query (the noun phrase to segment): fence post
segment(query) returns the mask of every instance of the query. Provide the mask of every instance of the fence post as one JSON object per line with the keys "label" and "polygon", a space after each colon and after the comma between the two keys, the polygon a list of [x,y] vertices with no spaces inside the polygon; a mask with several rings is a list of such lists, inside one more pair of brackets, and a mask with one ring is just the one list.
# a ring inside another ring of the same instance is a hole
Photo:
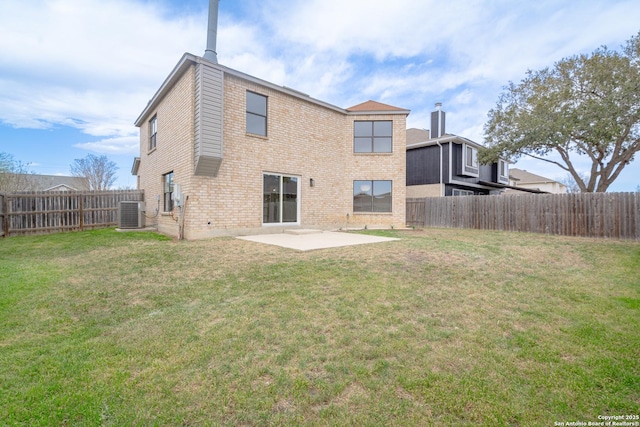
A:
{"label": "fence post", "polygon": [[80,231],[84,231],[84,224],[83,203],[83,198],[84,200],[83,193],[77,195],[78,199],[79,217],[79,227]]}
{"label": "fence post", "polygon": [[635,238],[640,241],[640,192],[635,192],[633,195],[633,201],[635,216],[633,225],[635,230]]}
{"label": "fence post", "polygon": [[8,237],[9,223],[7,194],[0,194],[0,215],[2,216],[2,220],[0,224],[2,231],[2,237]]}
{"label": "fence post", "polygon": [[428,218],[427,215],[427,200],[426,196],[423,200],[423,207],[424,205],[423,212],[423,223],[422,227],[424,228],[427,227]]}

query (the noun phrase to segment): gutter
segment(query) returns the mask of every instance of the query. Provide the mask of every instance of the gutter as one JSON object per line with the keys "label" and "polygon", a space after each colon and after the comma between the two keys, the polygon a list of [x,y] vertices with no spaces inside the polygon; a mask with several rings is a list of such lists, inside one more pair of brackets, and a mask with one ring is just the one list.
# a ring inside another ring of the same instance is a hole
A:
{"label": "gutter", "polygon": [[479,181],[479,184],[490,187],[496,188],[511,189],[520,191],[525,192],[539,194],[550,194],[549,192],[536,189],[531,189],[509,185],[484,181]]}
{"label": "gutter", "polygon": [[144,120],[157,105],[162,98],[170,91],[173,85],[182,74],[191,64],[195,62],[195,56],[186,52],[166,78],[160,87],[154,95],[149,101],[139,116],[134,123],[135,126],[139,127],[144,124]]}
{"label": "gutter", "polygon": [[443,148],[439,140],[440,139],[436,139],[436,144],[438,145],[439,149],[439,154],[440,158],[439,163],[439,172],[440,196],[442,197],[444,196],[443,175],[443,164],[442,166],[443,158]]}
{"label": "gutter", "polygon": [[293,89],[275,84],[233,69],[229,68],[218,63],[214,63],[204,58],[199,57],[189,53],[185,53],[166,78],[160,87],[147,104],[134,123],[138,128],[144,124],[144,120],[160,102],[178,80],[184,71],[194,64],[204,64],[216,68],[226,74],[232,75],[236,77],[274,90],[337,112],[347,116],[367,114],[391,114],[408,115],[410,110],[392,111],[350,112],[345,109],[314,98]]}
{"label": "gutter", "polygon": [[[406,146],[406,149],[421,148],[426,146],[437,145],[439,148],[439,155],[440,159],[439,164],[439,173],[440,195],[442,198],[445,195],[443,181],[443,148],[442,143],[446,142],[450,143],[460,139],[465,139],[454,135],[447,135],[425,141],[412,144]],[[452,151],[450,148],[448,157],[449,159],[449,182],[453,182],[451,172],[452,168],[451,161],[451,155]]]}

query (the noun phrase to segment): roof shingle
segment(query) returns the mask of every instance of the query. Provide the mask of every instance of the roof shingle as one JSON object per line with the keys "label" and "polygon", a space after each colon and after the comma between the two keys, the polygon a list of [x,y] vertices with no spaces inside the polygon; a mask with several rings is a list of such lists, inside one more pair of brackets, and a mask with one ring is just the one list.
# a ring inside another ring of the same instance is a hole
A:
{"label": "roof shingle", "polygon": [[359,104],[346,109],[347,111],[351,112],[374,111],[406,111],[406,109],[396,107],[392,106],[386,104],[371,100]]}

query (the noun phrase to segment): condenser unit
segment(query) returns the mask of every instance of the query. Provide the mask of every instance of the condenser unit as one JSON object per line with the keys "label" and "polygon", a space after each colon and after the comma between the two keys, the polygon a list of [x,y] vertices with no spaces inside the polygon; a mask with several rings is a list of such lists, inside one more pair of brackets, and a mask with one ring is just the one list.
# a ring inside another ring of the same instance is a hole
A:
{"label": "condenser unit", "polygon": [[141,201],[120,201],[118,212],[118,227],[124,229],[141,228],[145,228],[145,217],[144,213],[145,209],[145,203]]}

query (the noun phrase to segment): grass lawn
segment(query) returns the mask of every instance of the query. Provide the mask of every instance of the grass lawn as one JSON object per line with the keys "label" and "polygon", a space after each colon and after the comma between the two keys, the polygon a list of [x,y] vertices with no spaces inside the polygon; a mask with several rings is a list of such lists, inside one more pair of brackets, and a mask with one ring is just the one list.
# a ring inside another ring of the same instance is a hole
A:
{"label": "grass lawn", "polygon": [[598,421],[598,415],[640,415],[640,243],[483,231],[430,229],[422,231],[368,232],[402,239],[394,242],[302,252],[229,238],[179,242],[149,233],[118,233],[112,230],[0,239],[0,425],[58,426],[333,425],[470,425],[553,426],[555,422]]}

